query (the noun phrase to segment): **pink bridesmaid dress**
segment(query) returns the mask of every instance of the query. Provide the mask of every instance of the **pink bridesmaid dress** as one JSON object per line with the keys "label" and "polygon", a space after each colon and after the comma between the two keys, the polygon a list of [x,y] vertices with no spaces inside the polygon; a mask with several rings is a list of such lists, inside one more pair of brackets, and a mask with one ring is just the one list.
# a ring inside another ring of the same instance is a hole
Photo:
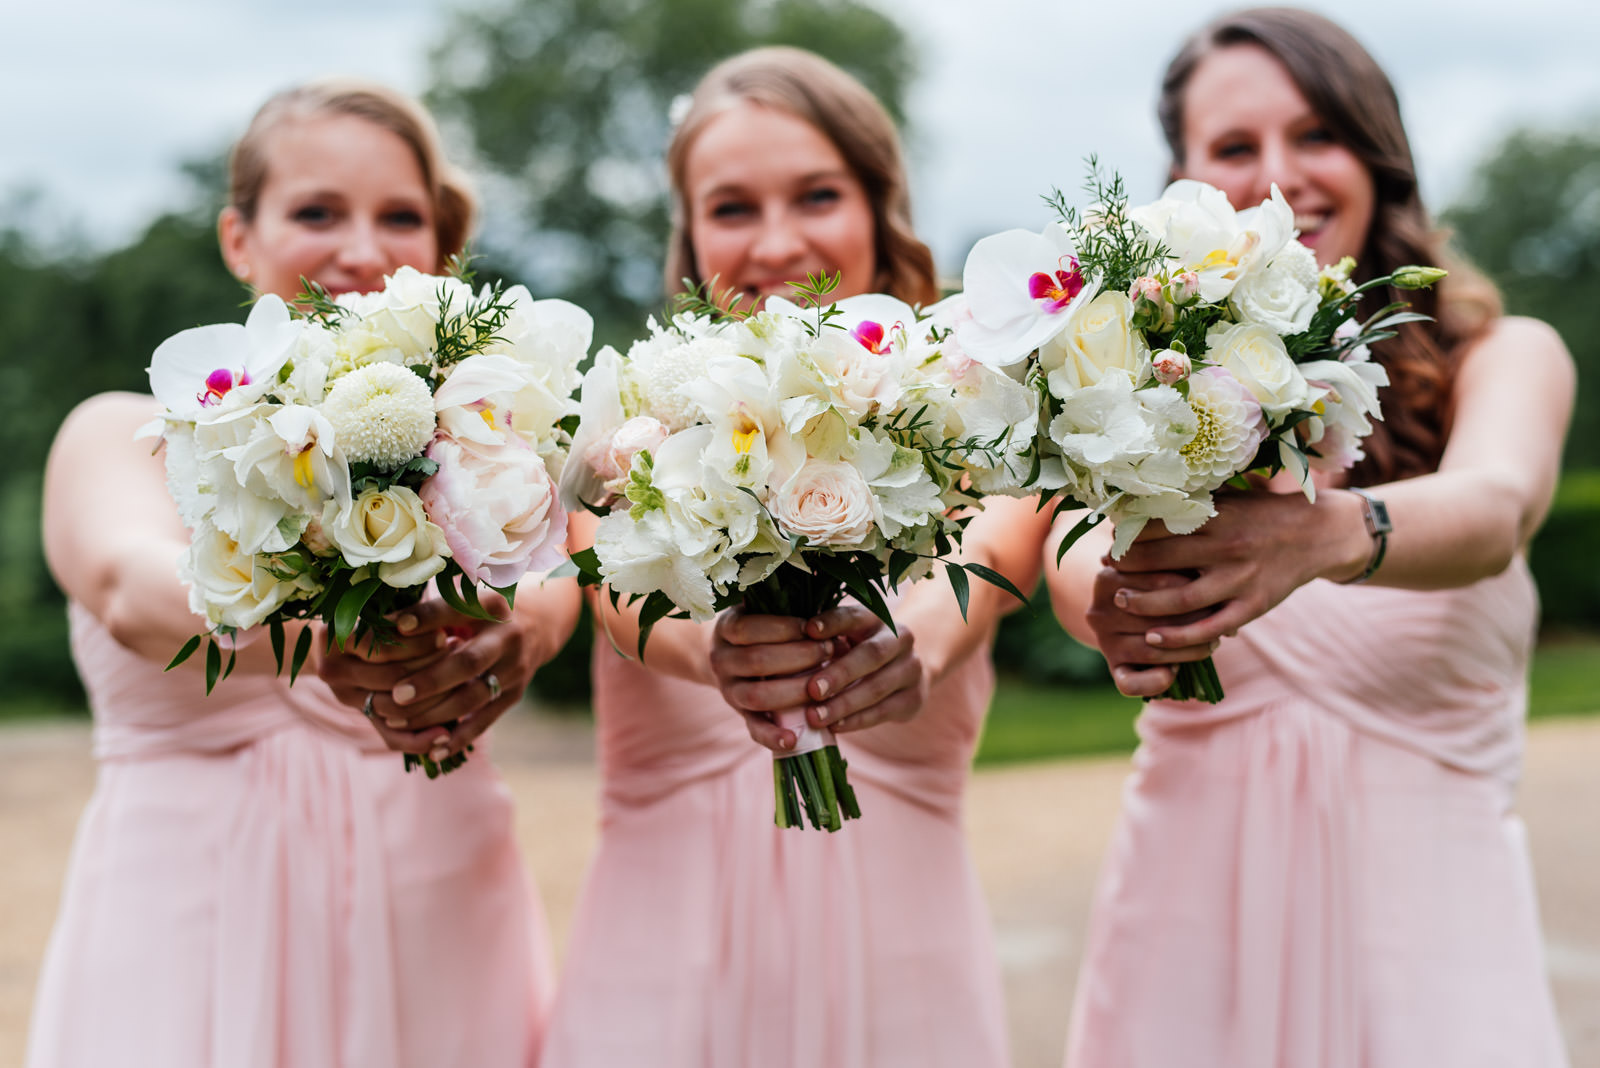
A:
{"label": "pink bridesmaid dress", "polygon": [[70,608],[74,652],[93,709],[98,782],[79,827],[55,930],[42,969],[30,1035],[29,1068],[335,1068],[533,1065],[549,985],[544,920],[513,839],[511,798],[481,746],[465,767],[434,782],[403,772],[400,755],[386,751],[359,713],[338,704],[318,678],[231,677],[207,700],[194,673],[171,673],[117,644],[99,622],[75,605]]}
{"label": "pink bridesmaid dress", "polygon": [[1527,670],[1538,604],[1527,566],[1520,559],[1504,573],[1461,589],[1424,592],[1315,582],[1223,644],[1215,659],[1228,696],[1216,707],[1153,701],[1138,721],[1142,741],[1099,887],[1068,1040],[1069,1068],[1559,1068],[1567,1063],[1544,971],[1536,899],[1523,828],[1512,807],[1523,745]]}
{"label": "pink bridesmaid dress", "polygon": [[1000,977],[985,905],[963,834],[962,800],[972,755],[994,686],[987,643],[948,677],[916,720],[845,735],[840,741],[863,815],[834,834],[774,827],[772,754],[750,741],[742,722],[713,688],[666,678],[619,656],[602,637],[595,646],[596,699],[602,781],[602,825],[597,854],[587,877],[548,1030],[542,1068],[994,1068],[1008,1063]]}

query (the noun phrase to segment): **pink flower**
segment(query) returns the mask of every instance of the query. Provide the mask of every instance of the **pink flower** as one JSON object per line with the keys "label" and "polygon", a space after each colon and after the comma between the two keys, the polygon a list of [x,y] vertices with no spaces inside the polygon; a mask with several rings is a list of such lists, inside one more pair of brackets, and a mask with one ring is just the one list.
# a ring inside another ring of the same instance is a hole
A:
{"label": "pink flower", "polygon": [[1156,354],[1152,360],[1152,370],[1157,380],[1166,385],[1171,385],[1189,376],[1192,366],[1190,358],[1184,353],[1168,348]]}
{"label": "pink flower", "polygon": [[528,572],[547,570],[563,560],[567,518],[540,455],[512,434],[496,444],[460,440],[440,434],[426,452],[440,467],[422,486],[419,494],[433,523],[442,529],[454,559],[469,578],[501,588],[512,584]]}
{"label": "pink flower", "polygon": [[595,442],[584,458],[604,485],[607,495],[607,501],[594,503],[610,503],[620,496],[628,479],[634,457],[642,450],[654,451],[670,436],[667,427],[655,419],[647,416],[629,418],[608,437]]}

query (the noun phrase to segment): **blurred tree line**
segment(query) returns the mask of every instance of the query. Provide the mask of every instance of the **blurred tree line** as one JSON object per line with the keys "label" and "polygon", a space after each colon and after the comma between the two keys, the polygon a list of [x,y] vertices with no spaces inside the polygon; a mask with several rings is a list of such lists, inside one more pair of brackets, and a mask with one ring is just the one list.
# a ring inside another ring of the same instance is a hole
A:
{"label": "blurred tree line", "polygon": [[[887,17],[855,0],[516,0],[498,7],[460,11],[431,58],[432,84],[426,98],[456,139],[468,144],[489,205],[480,246],[486,274],[526,282],[538,295],[567,297],[595,313],[598,342],[625,343],[661,303],[660,268],[668,222],[662,154],[670,133],[669,106],[716,60],[754,44],[787,42],[821,52],[862,79],[898,118],[915,68],[909,41]],[[29,205],[19,200],[0,212],[0,442],[9,461],[0,472],[0,673],[6,698],[73,704],[82,698],[67,655],[62,602],[44,567],[38,529],[42,466],[56,427],[76,402],[104,389],[144,390],[147,356],[167,335],[199,323],[243,319],[244,292],[223,268],[213,228],[224,186],[221,162],[188,165],[193,208],[161,216],[128,246],[108,251],[62,251],[30,229]],[[1560,330],[1580,363],[1581,406],[1568,449],[1568,466],[1600,467],[1600,302],[1579,298],[1600,259],[1600,131],[1588,129],[1561,135],[1518,133],[1481,167],[1463,201],[1444,216],[1469,254],[1504,286],[1509,309],[1546,319]],[[1041,681],[1091,682],[1105,677],[1099,657],[1063,638],[1044,598],[1007,620],[997,654],[1002,666]],[[1582,567],[1600,588],[1585,548],[1600,512],[1600,491],[1568,492],[1551,525],[1571,547],[1536,555],[1536,565],[1556,575]],[[581,699],[587,686],[586,640],[535,681],[554,695]],[[1600,625],[1599,590],[1548,606]]]}

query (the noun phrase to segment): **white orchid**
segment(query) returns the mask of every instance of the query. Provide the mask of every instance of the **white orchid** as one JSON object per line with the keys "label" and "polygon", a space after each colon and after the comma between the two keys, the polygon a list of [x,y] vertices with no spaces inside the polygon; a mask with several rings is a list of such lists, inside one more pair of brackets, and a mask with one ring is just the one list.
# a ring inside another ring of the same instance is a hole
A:
{"label": "white orchid", "polygon": [[1257,208],[1237,213],[1220,190],[1201,182],[1185,179],[1171,183],[1156,202],[1129,210],[1128,217],[1162,243],[1172,256],[1172,275],[1192,270],[1197,275],[1200,299],[1212,304],[1226,299],[1237,284],[1253,270],[1270,262],[1294,235],[1292,211],[1274,184],[1270,199]]}
{"label": "white orchid", "polygon": [[1098,282],[1086,280],[1079,269],[1071,236],[1063,226],[1052,223],[1037,234],[1022,230],[1011,230],[980,240],[969,253],[963,277],[969,319],[964,319],[956,326],[956,335],[964,351],[975,360],[994,366],[1006,366],[1023,359],[1064,329],[1073,311],[1097,296]]}
{"label": "white orchid", "polygon": [[148,369],[152,392],[165,409],[165,419],[174,422],[205,422],[257,401],[275,384],[278,372],[290,358],[301,337],[302,325],[292,320],[282,299],[269,294],[257,301],[244,324],[217,324],[188,329],[164,341],[155,351]]}

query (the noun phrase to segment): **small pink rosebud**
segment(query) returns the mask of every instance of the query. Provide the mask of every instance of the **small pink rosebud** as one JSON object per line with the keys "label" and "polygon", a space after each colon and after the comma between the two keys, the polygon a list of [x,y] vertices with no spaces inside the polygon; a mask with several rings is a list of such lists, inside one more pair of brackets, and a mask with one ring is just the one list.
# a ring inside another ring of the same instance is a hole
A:
{"label": "small pink rosebud", "polygon": [[1176,274],[1169,283],[1170,289],[1170,299],[1175,305],[1183,306],[1191,302],[1199,295],[1199,281],[1198,274],[1190,269]]}
{"label": "small pink rosebud", "polygon": [[1152,359],[1152,368],[1156,378],[1163,384],[1172,385],[1188,377],[1192,369],[1191,359],[1184,353],[1173,349],[1159,351]]}

